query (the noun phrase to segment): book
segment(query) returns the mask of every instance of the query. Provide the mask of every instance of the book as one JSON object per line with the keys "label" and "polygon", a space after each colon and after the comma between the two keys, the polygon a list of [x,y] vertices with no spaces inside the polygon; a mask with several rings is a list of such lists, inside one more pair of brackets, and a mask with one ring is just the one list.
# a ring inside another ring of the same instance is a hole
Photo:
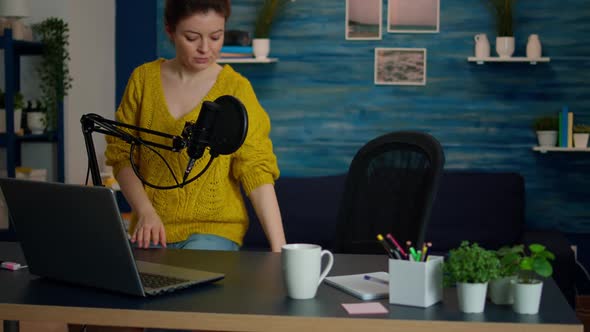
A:
{"label": "book", "polygon": [[[325,278],[325,282],[329,285],[339,289],[360,299],[365,300],[372,300],[376,299],[387,298],[389,294],[389,274],[386,272],[373,272],[369,273],[357,274],[351,275],[331,276]],[[369,276],[369,279],[366,279],[365,276]]]}
{"label": "book", "polygon": [[234,53],[249,54],[253,54],[253,50],[251,46],[229,46],[225,45],[227,46],[222,46],[221,51],[221,53]]}
{"label": "book", "polygon": [[559,114],[558,143],[558,147],[568,147],[567,136],[568,128],[567,130],[568,122],[568,107],[564,106]]}
{"label": "book", "polygon": [[219,57],[222,58],[253,58],[253,56],[252,54],[244,53],[229,53],[221,52]]}
{"label": "book", "polygon": [[574,118],[573,112],[568,112],[567,123],[567,146],[568,148],[572,148],[573,146],[573,116]]}

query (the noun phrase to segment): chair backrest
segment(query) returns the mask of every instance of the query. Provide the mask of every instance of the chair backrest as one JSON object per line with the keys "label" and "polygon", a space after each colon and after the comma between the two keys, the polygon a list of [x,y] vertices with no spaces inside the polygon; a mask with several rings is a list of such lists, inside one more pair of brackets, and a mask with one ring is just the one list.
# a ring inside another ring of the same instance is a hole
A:
{"label": "chair backrest", "polygon": [[444,164],[444,155],[440,143],[432,136],[425,133],[409,131],[400,131],[384,135],[374,139],[361,148],[352,160],[347,177],[339,212],[334,251],[338,252],[372,254],[384,253],[384,249],[376,239],[376,235],[391,233],[399,242],[412,241],[413,246],[422,245],[426,228]]}

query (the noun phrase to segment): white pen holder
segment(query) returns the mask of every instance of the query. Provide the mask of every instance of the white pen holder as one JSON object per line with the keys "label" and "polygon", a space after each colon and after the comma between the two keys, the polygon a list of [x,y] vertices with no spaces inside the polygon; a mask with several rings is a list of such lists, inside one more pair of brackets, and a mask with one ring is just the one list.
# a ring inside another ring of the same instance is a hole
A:
{"label": "white pen holder", "polygon": [[389,259],[389,303],[396,304],[420,307],[428,307],[442,300],[443,281],[442,280],[442,264],[444,260],[442,256],[429,256],[428,261],[424,262],[417,262],[405,260]]}

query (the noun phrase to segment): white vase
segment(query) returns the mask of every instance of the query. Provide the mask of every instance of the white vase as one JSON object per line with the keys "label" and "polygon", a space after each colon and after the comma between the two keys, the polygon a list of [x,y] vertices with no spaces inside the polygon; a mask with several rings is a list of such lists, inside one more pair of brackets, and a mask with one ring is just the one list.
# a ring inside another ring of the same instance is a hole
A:
{"label": "white vase", "polygon": [[510,58],[514,52],[515,48],[515,41],[514,37],[496,37],[496,51],[500,58]]}
{"label": "white vase", "polygon": [[516,313],[523,314],[537,314],[539,310],[540,303],[543,283],[541,281],[537,281],[537,283],[531,284],[526,284],[515,282],[514,285],[514,298],[513,309]]}
{"label": "white vase", "polygon": [[573,135],[574,147],[579,148],[585,148],[587,147],[590,134],[588,133],[574,133]]}
{"label": "white vase", "polygon": [[485,303],[488,283],[457,283],[457,292],[459,308],[460,311],[466,313],[480,313],[484,311],[485,307]]}
{"label": "white vase", "polygon": [[270,52],[270,39],[266,38],[254,38],[252,41],[253,53],[256,59],[267,59]]}
{"label": "white vase", "polygon": [[529,58],[540,58],[542,53],[542,49],[541,44],[539,38],[537,34],[531,34],[528,39],[527,45],[526,48],[526,56]]}
{"label": "white vase", "polygon": [[[15,109],[14,112],[14,121],[13,119],[14,127],[14,131],[15,133],[19,131],[21,127],[21,123],[22,109]],[[5,133],[7,129],[6,122],[6,113],[5,109],[0,109],[0,133]]]}
{"label": "white vase", "polygon": [[507,277],[504,277],[492,280],[489,283],[489,296],[491,301],[495,304],[501,305],[512,304],[513,302],[513,286],[511,281],[516,279],[516,276],[511,276]]}
{"label": "white vase", "polygon": [[537,136],[538,140],[539,146],[545,146],[552,147],[556,146],[557,142],[557,131],[551,130],[544,130],[542,131],[536,131]]}
{"label": "white vase", "polygon": [[46,125],[46,113],[42,112],[28,112],[27,115],[27,125],[32,134],[41,134],[45,131]]}
{"label": "white vase", "polygon": [[485,58],[490,56],[490,44],[488,40],[487,35],[483,33],[479,33],[481,34],[477,34],[474,36],[475,44],[475,57],[480,58]]}

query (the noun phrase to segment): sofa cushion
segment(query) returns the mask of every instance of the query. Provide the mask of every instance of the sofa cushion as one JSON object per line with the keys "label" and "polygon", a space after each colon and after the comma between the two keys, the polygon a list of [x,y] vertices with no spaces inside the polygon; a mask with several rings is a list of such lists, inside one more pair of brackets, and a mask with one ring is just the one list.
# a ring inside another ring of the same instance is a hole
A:
{"label": "sofa cushion", "polygon": [[444,252],[458,246],[462,240],[469,240],[475,242],[488,249],[496,249],[502,246],[520,242],[524,229],[525,202],[524,183],[522,176],[516,173],[498,173],[454,171],[446,171],[442,177],[438,193],[434,203],[425,239],[433,242],[433,248]]}
{"label": "sofa cushion", "polygon": [[[281,212],[287,242],[292,243],[304,242],[318,244],[325,248],[331,248],[336,226],[337,215],[345,180],[345,174],[315,177],[280,177],[275,184],[275,189]],[[255,215],[249,200],[246,200],[250,218],[250,226],[244,238],[244,249],[269,248],[268,242],[258,220]]]}

